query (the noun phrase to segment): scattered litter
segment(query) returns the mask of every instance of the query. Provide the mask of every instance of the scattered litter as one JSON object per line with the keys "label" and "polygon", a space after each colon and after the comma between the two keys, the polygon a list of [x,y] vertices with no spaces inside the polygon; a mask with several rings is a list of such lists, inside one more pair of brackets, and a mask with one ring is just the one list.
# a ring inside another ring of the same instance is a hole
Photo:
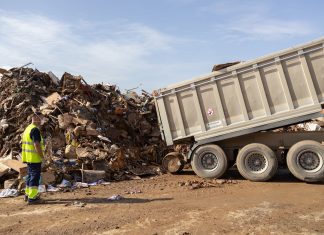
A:
{"label": "scattered litter", "polygon": [[104,185],[108,185],[112,183],[108,182],[107,182],[101,179],[95,182],[90,183],[86,184],[89,186]]}
{"label": "scattered litter", "polygon": [[0,194],[0,198],[13,197],[17,197],[19,194],[18,190],[14,189],[5,189],[1,191]]}
{"label": "scattered litter", "polygon": [[72,185],[72,189],[81,188],[88,188],[89,186],[89,184],[80,182],[76,182]]}
{"label": "scattered litter", "polygon": [[45,193],[46,191],[46,186],[44,185],[39,185],[38,188],[38,193]]}
{"label": "scattered litter", "polygon": [[73,186],[72,185],[70,181],[63,179],[61,183],[58,185],[57,186],[57,187],[61,188],[65,188]]}
{"label": "scattered litter", "polygon": [[56,192],[60,191],[60,189],[51,185],[48,185],[47,190],[47,192]]}
{"label": "scattered litter", "polygon": [[102,140],[105,141],[109,142],[110,144],[112,142],[109,138],[99,135],[97,137]]}
{"label": "scattered litter", "polygon": [[125,198],[123,196],[119,195],[114,195],[110,197],[106,200],[111,201],[117,201],[122,200]]}
{"label": "scattered litter", "polygon": [[80,207],[85,207],[86,205],[86,203],[78,201],[74,201],[71,205],[73,206]]}
{"label": "scattered litter", "polygon": [[112,182],[107,182],[103,180],[99,180],[98,183],[98,184],[103,185],[110,185],[111,183]]}
{"label": "scattered litter", "polygon": [[224,179],[217,179],[212,181],[215,183],[220,184],[225,184],[226,182],[226,180]]}
{"label": "scattered litter", "polygon": [[125,194],[139,194],[143,192],[140,190],[134,189],[130,189],[132,190],[125,191]]}

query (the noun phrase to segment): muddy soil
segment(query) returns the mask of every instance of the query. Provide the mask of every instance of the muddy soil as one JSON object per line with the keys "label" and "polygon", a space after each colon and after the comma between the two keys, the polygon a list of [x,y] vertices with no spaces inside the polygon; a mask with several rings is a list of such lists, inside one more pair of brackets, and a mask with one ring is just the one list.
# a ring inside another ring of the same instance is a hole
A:
{"label": "muddy soil", "polygon": [[[271,182],[257,183],[242,179],[235,170],[230,171],[222,181],[200,179],[189,170],[177,175],[166,175],[138,180],[112,183],[108,185],[93,186],[87,189],[79,189],[72,192],[46,193],[41,196],[46,200],[46,204],[40,205],[26,206],[22,196],[16,198],[0,199],[0,234],[143,234],[284,234],[324,234],[324,184],[308,184],[297,180],[287,171],[281,170]],[[122,195],[124,199],[117,201],[106,200],[111,196],[116,194]]]}

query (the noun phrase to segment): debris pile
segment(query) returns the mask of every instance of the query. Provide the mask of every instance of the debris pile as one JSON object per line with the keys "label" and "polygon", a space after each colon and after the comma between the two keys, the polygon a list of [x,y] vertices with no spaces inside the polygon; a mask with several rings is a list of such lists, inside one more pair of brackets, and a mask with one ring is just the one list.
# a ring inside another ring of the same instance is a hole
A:
{"label": "debris pile", "polygon": [[[157,166],[168,150],[161,138],[157,118],[153,96],[147,92],[143,90],[141,96],[132,90],[123,95],[115,85],[105,84],[90,85],[80,76],[74,76],[66,72],[60,80],[52,73],[43,73],[30,68],[21,67],[8,70],[1,70],[0,95],[0,161],[11,159],[21,160],[21,135],[26,127],[31,123],[31,118],[34,112],[40,111],[45,118],[45,122],[41,129],[46,145],[46,160],[43,165],[43,181],[48,184],[52,183],[74,182],[92,183],[99,180],[121,180],[137,178],[143,175],[159,174],[161,169]],[[0,164],[0,186],[8,177],[8,167],[4,164]]]}
{"label": "debris pile", "polygon": [[309,131],[319,131],[323,130],[324,126],[324,119],[321,117],[314,120],[307,122],[300,123],[295,125],[292,125],[284,127],[278,128],[271,131],[275,132],[290,132]]}

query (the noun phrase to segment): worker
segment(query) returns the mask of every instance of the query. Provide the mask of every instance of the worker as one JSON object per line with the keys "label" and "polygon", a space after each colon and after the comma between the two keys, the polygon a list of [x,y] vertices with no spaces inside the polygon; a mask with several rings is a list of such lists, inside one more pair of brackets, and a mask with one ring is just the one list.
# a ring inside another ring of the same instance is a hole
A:
{"label": "worker", "polygon": [[41,135],[40,131],[40,127],[43,121],[41,113],[35,112],[32,117],[32,122],[25,130],[22,136],[22,161],[27,164],[27,169],[28,171],[26,180],[25,199],[28,204],[36,204],[43,203],[38,194],[38,188],[41,175],[41,165],[44,158],[44,141]]}

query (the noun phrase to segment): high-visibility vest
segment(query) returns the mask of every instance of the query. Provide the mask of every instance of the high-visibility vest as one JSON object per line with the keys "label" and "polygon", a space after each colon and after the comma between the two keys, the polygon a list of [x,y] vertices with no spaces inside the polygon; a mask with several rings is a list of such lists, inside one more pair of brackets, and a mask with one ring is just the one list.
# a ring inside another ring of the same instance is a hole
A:
{"label": "high-visibility vest", "polygon": [[[37,128],[37,126],[33,124],[30,124],[25,130],[22,136],[22,161],[28,163],[41,163],[42,161],[41,157],[39,155],[36,150],[34,146],[34,143],[30,136],[31,131],[33,128]],[[41,136],[41,147],[43,151],[43,153],[45,148],[43,138]]]}

